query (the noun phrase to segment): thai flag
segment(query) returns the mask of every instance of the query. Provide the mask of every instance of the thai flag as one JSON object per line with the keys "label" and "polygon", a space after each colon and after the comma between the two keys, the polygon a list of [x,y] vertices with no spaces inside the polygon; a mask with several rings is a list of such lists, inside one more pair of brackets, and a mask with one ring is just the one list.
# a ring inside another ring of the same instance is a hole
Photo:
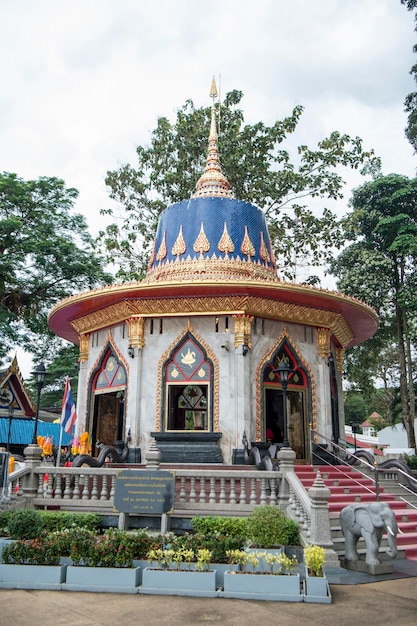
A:
{"label": "thai flag", "polygon": [[66,433],[71,433],[75,424],[77,417],[75,406],[72,395],[69,378],[68,376],[66,379],[64,394],[62,404],[61,426]]}

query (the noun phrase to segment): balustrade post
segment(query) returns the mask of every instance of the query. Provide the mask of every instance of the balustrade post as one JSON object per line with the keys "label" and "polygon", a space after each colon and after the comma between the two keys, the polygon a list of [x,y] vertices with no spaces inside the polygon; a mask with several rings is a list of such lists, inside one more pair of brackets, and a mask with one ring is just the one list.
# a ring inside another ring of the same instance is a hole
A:
{"label": "balustrade post", "polygon": [[279,469],[282,474],[282,476],[279,487],[278,500],[278,505],[282,511],[286,512],[290,496],[290,491],[286,476],[287,472],[293,472],[296,456],[295,451],[290,448],[281,448],[277,454],[277,458],[279,462]]}
{"label": "balustrade post", "polygon": [[329,567],[336,567],[340,566],[339,560],[334,548],[331,534],[328,503],[331,493],[330,489],[327,488],[321,476],[320,471],[317,471],[316,477],[312,486],[308,491],[311,502],[310,532],[309,543],[321,546],[325,548],[326,556],[326,565]]}
{"label": "balustrade post", "polygon": [[26,474],[22,477],[23,497],[25,500],[26,508],[34,508],[33,501],[37,496],[38,493],[39,477],[34,471],[35,468],[41,465],[41,459],[42,449],[36,445],[29,445],[24,449],[25,463],[26,468],[30,469],[30,473]]}

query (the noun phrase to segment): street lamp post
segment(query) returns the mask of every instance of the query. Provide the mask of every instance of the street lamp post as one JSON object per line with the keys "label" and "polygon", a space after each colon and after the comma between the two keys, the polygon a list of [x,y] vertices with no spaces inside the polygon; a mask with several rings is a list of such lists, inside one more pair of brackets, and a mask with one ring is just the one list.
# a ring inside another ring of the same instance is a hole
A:
{"label": "street lamp post", "polygon": [[279,376],[280,380],[283,394],[283,441],[282,448],[289,448],[288,432],[287,421],[287,388],[289,380],[294,371],[286,362],[283,358],[280,362],[278,368],[272,371]]}
{"label": "street lamp post", "polygon": [[32,373],[32,375],[36,377],[37,397],[34,430],[32,441],[32,445],[37,445],[37,434],[39,413],[40,401],[41,390],[42,390],[47,372],[44,364],[42,363],[36,367]]}
{"label": "street lamp post", "polygon": [[8,412],[9,421],[8,428],[8,434],[6,451],[9,452],[10,450],[11,430],[12,423],[14,412],[14,408],[11,401],[10,405],[9,403]]}
{"label": "street lamp post", "polygon": [[354,449],[356,455],[357,448],[356,433],[357,435],[359,423],[358,420],[354,419],[353,418],[351,422],[352,432],[354,436]]}

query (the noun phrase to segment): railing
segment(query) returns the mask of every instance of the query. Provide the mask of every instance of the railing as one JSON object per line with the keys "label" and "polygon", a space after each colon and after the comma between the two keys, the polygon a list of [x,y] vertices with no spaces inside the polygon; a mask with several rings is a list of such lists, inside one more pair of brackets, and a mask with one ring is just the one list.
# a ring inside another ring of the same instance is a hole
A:
{"label": "railing", "polygon": [[[330,445],[333,451],[326,449],[326,453],[330,455],[337,463],[340,474],[345,476],[376,496],[378,500],[379,496],[378,468],[356,454],[349,451],[320,433],[316,431],[310,430],[312,442],[314,435],[316,435]],[[355,470],[365,478],[369,479],[375,484],[375,488],[373,489],[357,481],[353,478],[351,473],[344,473],[340,466],[352,467],[353,463],[359,463],[361,467],[367,468],[369,473],[367,473],[355,466]],[[327,464],[323,459],[321,464]],[[328,463],[329,467],[335,467]]]}
{"label": "railing", "polygon": [[[278,489],[281,473],[276,471],[241,470],[238,474],[236,470],[216,469],[183,469],[176,469],[176,494],[173,515],[188,512],[200,512],[209,510],[214,513],[247,513],[257,506],[265,504],[278,505]],[[40,465],[33,470],[37,480],[37,491],[33,501],[34,506],[39,508],[58,507],[65,510],[81,510],[85,509],[110,513],[113,509],[117,468],[93,468],[89,467],[71,468],[59,468]]]}
{"label": "railing", "polygon": [[19,508],[24,505],[24,491],[22,487],[24,476],[30,475],[31,471],[29,468],[24,467],[17,470],[8,476],[8,482],[2,500],[1,506],[2,510],[9,509]]}

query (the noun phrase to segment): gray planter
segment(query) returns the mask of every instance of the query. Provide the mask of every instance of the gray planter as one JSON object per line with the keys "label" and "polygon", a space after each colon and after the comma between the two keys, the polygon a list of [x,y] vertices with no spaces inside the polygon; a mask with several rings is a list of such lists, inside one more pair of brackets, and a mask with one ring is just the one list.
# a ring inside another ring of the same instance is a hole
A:
{"label": "gray planter", "polygon": [[0,564],[0,588],[28,589],[47,589],[51,590],[60,589],[65,581],[67,565],[52,566],[32,565],[18,565]]}
{"label": "gray planter", "polygon": [[331,603],[332,599],[327,579],[325,576],[321,577],[309,576],[306,569],[306,574],[304,584],[304,601],[314,603]]}
{"label": "gray planter", "polygon": [[145,568],[142,574],[142,585],[139,592],[146,594],[175,595],[202,597],[216,597],[218,594],[216,588],[216,570],[209,571],[183,570],[168,570],[153,568]]}
{"label": "gray planter", "polygon": [[140,568],[136,567],[130,568],[116,568],[96,567],[74,566],[67,566],[66,584],[62,586],[64,590],[79,591],[125,593],[138,593],[138,587],[140,583]]}
{"label": "gray planter", "polygon": [[224,575],[224,591],[222,595],[229,598],[236,598],[258,600],[300,602],[303,601],[300,584],[300,574],[285,576],[287,575],[276,575],[257,573],[238,573],[226,572]]}

